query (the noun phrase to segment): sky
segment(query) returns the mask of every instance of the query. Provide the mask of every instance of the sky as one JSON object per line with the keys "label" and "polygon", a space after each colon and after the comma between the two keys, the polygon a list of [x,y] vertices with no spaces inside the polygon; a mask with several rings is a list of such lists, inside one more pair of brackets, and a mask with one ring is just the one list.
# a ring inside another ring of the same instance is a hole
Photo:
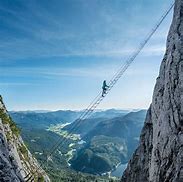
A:
{"label": "sky", "polygon": [[[170,5],[173,0],[83,0],[0,0],[0,93],[3,97],[8,110],[37,110],[82,109],[86,108],[95,97],[101,89],[103,80],[109,81],[118,69],[131,55],[138,47],[160,18]],[[124,109],[131,108],[135,109],[148,108],[151,102],[155,82],[158,75],[160,64],[164,54],[166,46],[166,39],[172,18],[171,12],[161,26],[134,62],[104,100],[99,107],[103,109],[112,108],[119,108]]]}

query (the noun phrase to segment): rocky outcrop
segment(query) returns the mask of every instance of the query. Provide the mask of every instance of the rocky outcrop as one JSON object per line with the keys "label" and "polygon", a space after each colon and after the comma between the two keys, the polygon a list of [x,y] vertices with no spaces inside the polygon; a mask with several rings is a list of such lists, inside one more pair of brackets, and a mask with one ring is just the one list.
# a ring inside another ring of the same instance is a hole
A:
{"label": "rocky outcrop", "polygon": [[145,123],[141,134],[139,147],[138,147],[129,163],[127,168],[122,177],[121,181],[124,182],[183,182],[183,0],[176,0],[175,4],[173,21],[169,33],[167,41],[167,49],[161,65],[159,76],[157,79],[156,85],[154,91],[152,103],[148,111]]}
{"label": "rocky outcrop", "polygon": [[5,182],[16,182],[25,181],[29,179],[31,181],[49,181],[49,179],[45,172],[40,168],[37,162],[32,156],[25,145],[20,135],[20,131],[19,130],[8,114],[4,104],[3,103],[1,95],[0,98],[0,181]]}

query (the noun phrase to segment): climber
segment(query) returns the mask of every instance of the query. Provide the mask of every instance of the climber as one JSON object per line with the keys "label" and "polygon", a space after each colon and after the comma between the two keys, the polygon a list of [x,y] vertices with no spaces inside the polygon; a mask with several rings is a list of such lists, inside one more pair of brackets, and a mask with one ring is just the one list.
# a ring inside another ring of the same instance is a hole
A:
{"label": "climber", "polygon": [[102,90],[103,88],[102,97],[104,97],[104,94],[105,96],[107,89],[110,87],[106,84],[106,80],[104,80],[103,83]]}

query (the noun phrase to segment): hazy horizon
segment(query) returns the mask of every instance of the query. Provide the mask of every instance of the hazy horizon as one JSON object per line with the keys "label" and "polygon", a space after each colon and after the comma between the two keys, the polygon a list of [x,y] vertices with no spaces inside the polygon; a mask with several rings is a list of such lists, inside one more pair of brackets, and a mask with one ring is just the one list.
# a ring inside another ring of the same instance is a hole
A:
{"label": "hazy horizon", "polygon": [[[64,109],[48,110],[44,109],[30,110],[7,110],[10,112],[39,112],[37,113],[42,112],[49,112],[64,111],[73,111],[78,112],[83,111],[86,109],[84,108],[82,109],[77,109],[79,110],[75,109],[77,110],[73,109]],[[97,110],[96,108],[94,112],[97,112],[110,110],[127,111],[132,112],[144,110],[146,110],[149,108],[108,108],[102,109],[98,108]]]}

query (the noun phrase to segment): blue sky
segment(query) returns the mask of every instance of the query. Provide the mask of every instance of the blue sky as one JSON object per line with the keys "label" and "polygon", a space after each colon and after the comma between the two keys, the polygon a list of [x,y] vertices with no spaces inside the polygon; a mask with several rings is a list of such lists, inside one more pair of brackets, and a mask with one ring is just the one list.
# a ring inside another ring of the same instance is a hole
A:
{"label": "blue sky", "polygon": [[[115,72],[138,46],[160,17],[165,10],[170,6],[171,0],[91,0],[29,0],[0,0],[0,93],[4,97],[8,110],[23,110],[46,109],[54,110],[61,109],[84,109],[93,99],[100,90],[103,79],[109,80]],[[166,43],[166,38],[172,17],[171,13],[163,23],[160,28],[133,64],[124,75],[101,105],[100,108],[147,108],[150,103],[156,78],[158,74],[160,63],[164,54]]]}

